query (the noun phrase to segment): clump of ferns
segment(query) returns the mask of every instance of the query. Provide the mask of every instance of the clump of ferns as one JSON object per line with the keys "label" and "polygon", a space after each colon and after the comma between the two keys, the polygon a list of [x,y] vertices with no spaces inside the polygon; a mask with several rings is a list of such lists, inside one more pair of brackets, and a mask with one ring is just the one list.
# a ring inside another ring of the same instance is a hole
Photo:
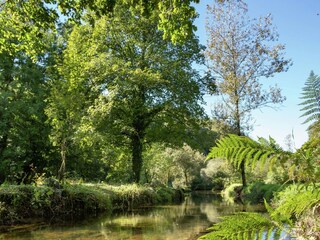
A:
{"label": "clump of ferns", "polygon": [[[270,170],[274,164],[285,164],[289,165],[290,178],[291,182],[300,181],[300,183],[295,183],[284,190],[278,193],[275,206],[271,207],[266,201],[265,205],[268,211],[267,215],[256,213],[244,212],[224,217],[221,221],[210,228],[211,232],[200,239],[213,239],[217,240],[222,239],[279,239],[285,234],[293,236],[305,231],[304,226],[298,223],[306,216],[312,217],[315,222],[312,227],[308,227],[311,232],[319,232],[319,217],[320,193],[319,184],[316,183],[319,172],[319,150],[320,140],[310,141],[294,153],[285,151],[278,146],[271,137],[269,141],[265,139],[259,139],[258,142],[244,136],[228,135],[218,141],[217,146],[212,148],[207,158],[224,158],[231,164],[239,169],[242,162],[253,170],[258,164],[262,167],[269,163]],[[315,237],[309,235],[306,239],[311,239]],[[312,208],[314,214],[309,215]]]}

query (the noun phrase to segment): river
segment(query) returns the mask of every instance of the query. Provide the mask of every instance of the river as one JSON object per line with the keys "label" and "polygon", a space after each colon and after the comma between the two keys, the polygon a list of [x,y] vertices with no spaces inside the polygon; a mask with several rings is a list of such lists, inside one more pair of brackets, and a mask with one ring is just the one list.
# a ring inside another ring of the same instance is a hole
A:
{"label": "river", "polygon": [[104,215],[79,221],[65,221],[58,223],[51,224],[40,222],[30,224],[14,226],[3,229],[0,234],[0,239],[10,239],[15,240],[24,239],[45,240],[49,239],[56,240],[67,240],[71,239],[88,240],[187,240],[192,240],[196,239],[198,235],[215,222],[219,221],[220,217],[238,211],[258,211],[263,210],[263,206],[254,206],[232,205],[222,202],[219,196],[208,192],[201,193],[193,194],[187,197],[184,202],[178,205],[168,205],[137,209],[129,213],[116,213],[109,215]]}

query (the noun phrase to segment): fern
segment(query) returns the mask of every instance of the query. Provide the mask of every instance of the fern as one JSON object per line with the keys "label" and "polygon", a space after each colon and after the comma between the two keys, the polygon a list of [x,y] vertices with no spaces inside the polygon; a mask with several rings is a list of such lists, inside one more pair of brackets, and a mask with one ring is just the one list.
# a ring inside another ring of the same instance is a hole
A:
{"label": "fern", "polygon": [[[280,239],[281,233],[287,232],[287,234],[291,234],[292,228],[297,219],[298,219],[311,209],[315,207],[320,207],[320,190],[317,185],[312,186],[300,185],[294,185],[279,193],[278,206],[273,210],[266,201],[265,204],[269,214],[269,218],[262,214],[249,212],[243,212],[228,216],[222,218],[221,222],[217,223],[207,230],[213,231],[198,239],[213,240],[228,240],[226,239],[244,240],[259,239],[257,240]],[[298,231],[295,226],[294,231]]]}
{"label": "fern", "polygon": [[277,236],[281,230],[275,223],[268,218],[261,214],[249,212],[243,212],[224,217],[223,216],[223,221],[216,224],[210,228],[211,232],[201,237],[200,239],[211,240],[230,240],[234,239],[237,240],[268,239],[279,239]]}
{"label": "fern", "polygon": [[257,142],[247,137],[231,134],[219,140],[216,147],[213,147],[207,157],[207,159],[222,158],[226,159],[232,165],[239,169],[242,162],[245,162],[246,167],[250,165],[253,170],[259,162],[263,167],[266,163],[268,161],[272,163],[282,158],[290,153],[284,151],[274,143],[274,139],[270,138],[270,142],[262,138]]}
{"label": "fern", "polygon": [[302,185],[293,185],[287,188],[283,192],[278,193],[279,197],[277,205],[278,205],[276,209],[272,211],[269,211],[271,218],[278,221],[284,221],[290,224],[301,217],[307,210],[319,204],[320,204],[320,189],[315,185],[310,186],[300,184]]}
{"label": "fern", "polygon": [[307,117],[307,119],[303,123],[307,123],[320,120],[320,77],[311,72],[309,77],[307,80],[303,89],[302,96],[303,102],[299,104],[303,106],[305,106],[300,110],[304,112],[301,116],[302,117]]}

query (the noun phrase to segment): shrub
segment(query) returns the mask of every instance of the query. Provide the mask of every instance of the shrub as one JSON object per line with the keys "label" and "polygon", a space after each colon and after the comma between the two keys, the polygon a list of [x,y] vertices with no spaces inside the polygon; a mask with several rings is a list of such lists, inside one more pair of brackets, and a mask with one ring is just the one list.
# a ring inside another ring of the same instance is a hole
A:
{"label": "shrub", "polygon": [[66,184],[63,186],[63,190],[61,194],[62,205],[60,206],[57,203],[57,207],[61,207],[59,211],[63,213],[70,213],[74,215],[92,214],[92,213],[96,214],[100,211],[104,211],[112,209],[110,196],[106,193],[96,188],[93,188],[89,186],[81,185],[76,185]]}
{"label": "shrub", "polygon": [[268,203],[273,197],[275,192],[277,192],[283,189],[282,185],[278,184],[266,184],[262,182],[255,182],[257,183],[250,184],[245,190],[245,200],[246,200],[253,204],[262,203],[264,203],[264,198]]}
{"label": "shrub", "polygon": [[111,208],[110,196],[105,193],[86,186],[76,185],[63,185],[61,189],[47,186],[19,185],[2,185],[0,188],[0,200],[1,204],[0,209],[0,214],[2,223],[13,223],[29,217],[44,217],[51,216],[49,217],[57,216],[61,217],[86,214],[96,213],[100,211],[105,211]]}
{"label": "shrub", "polygon": [[221,193],[222,196],[225,201],[230,203],[234,203],[235,200],[239,199],[240,196],[238,195],[240,187],[241,188],[242,188],[242,184],[236,183],[234,184],[232,184],[225,188]]}

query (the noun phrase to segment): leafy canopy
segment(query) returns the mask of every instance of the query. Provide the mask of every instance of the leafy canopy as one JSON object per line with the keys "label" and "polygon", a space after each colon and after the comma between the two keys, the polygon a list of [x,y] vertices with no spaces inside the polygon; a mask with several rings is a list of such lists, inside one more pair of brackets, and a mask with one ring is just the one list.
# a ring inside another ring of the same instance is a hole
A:
{"label": "leafy canopy", "polygon": [[[71,142],[80,141],[82,145],[96,145],[92,143],[102,142],[113,146],[129,148],[132,156],[132,168],[137,182],[142,165],[142,153],[145,142],[170,141],[181,144],[181,140],[187,135],[187,130],[196,125],[196,120],[203,116],[203,110],[199,103],[202,99],[200,75],[191,67],[193,62],[202,62],[202,57],[200,53],[202,47],[194,34],[182,43],[173,44],[170,40],[163,39],[162,32],[158,30],[159,12],[153,11],[147,16],[138,14],[144,9],[139,5],[130,8],[125,4],[115,4],[113,16],[98,16],[90,12],[85,16],[85,20],[81,26],[74,26],[67,43],[67,47],[63,52],[63,62],[59,67],[59,75],[57,82],[53,88],[49,114],[51,122],[57,131],[53,131],[54,137],[60,141],[62,134],[67,134]],[[93,18],[95,25],[90,24]]]}
{"label": "leafy canopy", "polygon": [[73,0],[6,0],[0,2],[0,52],[7,52],[13,55],[14,52],[23,51],[35,59],[38,53],[46,50],[46,42],[44,37],[47,32],[56,31],[57,23],[64,19],[81,25],[82,18],[88,11],[93,12],[99,17],[116,14],[115,9],[116,4],[126,5],[128,9],[134,8],[139,5],[141,11],[133,13],[137,16],[146,17],[156,12],[160,15],[157,23],[158,29],[163,31],[163,38],[169,39],[174,43],[182,42],[190,36],[196,28],[193,23],[193,21],[197,15],[195,8],[190,4],[199,2],[199,0],[174,1],[168,0],[154,0],[148,1],[126,0],[109,0],[95,1],[81,0],[77,1]]}

